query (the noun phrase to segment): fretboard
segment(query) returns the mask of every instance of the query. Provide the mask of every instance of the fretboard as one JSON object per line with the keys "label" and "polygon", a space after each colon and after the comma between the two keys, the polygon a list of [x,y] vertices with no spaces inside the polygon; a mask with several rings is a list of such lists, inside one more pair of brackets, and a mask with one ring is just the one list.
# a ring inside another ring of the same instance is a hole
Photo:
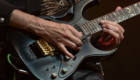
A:
{"label": "fretboard", "polygon": [[113,12],[110,13],[100,17],[87,22],[83,24],[79,25],[79,29],[77,29],[81,31],[85,34],[91,34],[101,31],[102,29],[101,25],[99,24],[101,20],[107,20],[112,21],[118,23],[119,23],[130,18],[135,16],[139,14],[140,14],[140,2],[136,3],[127,7],[123,8],[120,10]]}

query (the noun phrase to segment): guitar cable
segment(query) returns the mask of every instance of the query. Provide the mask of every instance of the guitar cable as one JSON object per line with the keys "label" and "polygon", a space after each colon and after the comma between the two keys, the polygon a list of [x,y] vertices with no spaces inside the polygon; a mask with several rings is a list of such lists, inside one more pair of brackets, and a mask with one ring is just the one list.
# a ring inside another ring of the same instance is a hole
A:
{"label": "guitar cable", "polygon": [[16,80],[16,71],[18,71],[20,73],[29,74],[26,70],[18,69],[16,66],[12,64],[11,59],[10,61],[11,54],[8,54],[7,57],[7,59],[10,65],[15,69],[14,74],[14,79],[12,80]]}
{"label": "guitar cable", "polygon": [[9,64],[13,66],[14,68],[15,69],[14,72],[14,79],[12,80],[16,80],[16,71],[15,70],[19,70],[11,63],[10,58],[11,54],[8,54],[7,57]]}

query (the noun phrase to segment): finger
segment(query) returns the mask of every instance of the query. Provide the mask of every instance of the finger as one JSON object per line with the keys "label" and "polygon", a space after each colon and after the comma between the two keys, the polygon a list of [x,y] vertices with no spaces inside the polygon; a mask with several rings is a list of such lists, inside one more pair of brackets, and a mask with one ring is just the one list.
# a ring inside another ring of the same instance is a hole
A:
{"label": "finger", "polygon": [[121,8],[122,7],[118,6],[115,11],[121,10]]}
{"label": "finger", "polygon": [[67,38],[67,42],[68,40],[74,43],[75,44],[77,44],[75,45],[79,47],[82,46],[82,41],[71,33],[71,32],[66,33],[69,35],[65,36],[64,36],[63,40],[64,42]]}
{"label": "finger", "polygon": [[124,36],[123,37],[123,32],[121,32],[121,30],[119,28],[109,24],[105,25],[107,24],[102,25],[104,28],[109,29],[110,29],[118,34],[119,34],[121,40],[123,40]]}
{"label": "finger", "polygon": [[58,46],[59,49],[65,54],[69,57],[73,59],[75,57],[70,53],[69,53],[63,44],[64,43],[59,43]]}
{"label": "finger", "polygon": [[105,42],[109,42],[112,38],[113,37],[109,34],[105,32],[104,32],[102,37],[102,41]]}
{"label": "finger", "polygon": [[66,39],[63,41],[63,43],[64,45],[69,47],[75,50],[81,50],[81,47],[79,47],[74,43]]}
{"label": "finger", "polygon": [[118,27],[124,34],[124,29],[118,24],[115,22],[110,21],[106,20],[101,20],[101,24],[104,25],[105,23],[105,25],[109,24],[115,26],[113,27]]}
{"label": "finger", "polygon": [[109,34],[117,41],[114,43],[118,45],[120,42],[120,38],[119,34],[118,34],[110,29],[103,28],[103,31]]}
{"label": "finger", "polygon": [[120,40],[122,41],[124,38],[123,34],[120,35]]}
{"label": "finger", "polygon": [[113,38],[112,43],[112,47],[113,49],[117,47],[119,45],[119,41],[115,38]]}
{"label": "finger", "polygon": [[74,36],[75,36],[80,39],[82,38],[82,32],[77,31],[74,27],[70,26],[69,27],[69,28]]}

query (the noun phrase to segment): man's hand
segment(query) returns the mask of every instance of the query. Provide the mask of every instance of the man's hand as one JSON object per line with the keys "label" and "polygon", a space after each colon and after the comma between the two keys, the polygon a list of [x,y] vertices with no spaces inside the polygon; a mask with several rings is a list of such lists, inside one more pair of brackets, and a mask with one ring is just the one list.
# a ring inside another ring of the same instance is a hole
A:
{"label": "man's hand", "polygon": [[82,45],[82,43],[80,39],[81,39],[82,35],[82,33],[77,31],[75,28],[69,25],[65,24],[61,24],[49,21],[51,22],[48,22],[52,24],[50,25],[45,24],[47,23],[39,23],[40,26],[38,27],[42,28],[41,32],[40,30],[38,34],[40,36],[51,43],[57,46],[63,53],[72,58],[73,58],[73,55],[69,52],[67,51],[66,46],[71,48],[75,50],[80,50]]}
{"label": "man's hand", "polygon": [[[121,27],[123,26],[121,26],[115,22],[113,22],[105,20],[101,20],[101,23],[103,28],[103,32],[104,32],[102,36],[103,37],[99,39],[101,49],[105,49],[109,50],[117,47],[124,38],[123,33],[124,33],[124,29]],[[121,7],[117,7],[116,10],[116,11],[121,9]]]}
{"label": "man's hand", "polygon": [[69,52],[67,50],[65,46],[69,47],[75,50],[80,50],[82,45],[82,43],[80,39],[81,39],[82,35],[82,33],[77,31],[75,28],[69,25],[65,24],[61,24],[54,22],[45,20],[34,16],[23,12],[19,10],[14,10],[11,15],[10,21],[9,25],[10,25],[17,28],[25,30],[41,37],[47,41],[58,47],[62,52],[71,58],[74,58],[72,54]]}

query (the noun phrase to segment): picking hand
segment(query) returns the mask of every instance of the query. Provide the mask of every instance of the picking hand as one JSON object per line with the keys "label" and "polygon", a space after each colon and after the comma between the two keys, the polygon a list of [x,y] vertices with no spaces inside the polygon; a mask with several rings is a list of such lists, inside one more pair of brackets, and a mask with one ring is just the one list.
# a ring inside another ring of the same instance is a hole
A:
{"label": "picking hand", "polygon": [[23,12],[19,10],[16,10],[16,9],[12,12],[9,25],[17,28],[25,30],[41,37],[47,41],[58,47],[62,52],[71,58],[73,58],[73,55],[69,52],[67,50],[65,46],[69,47],[75,50],[80,50],[82,45],[82,43],[80,39],[81,39],[82,35],[82,33],[77,31],[75,28],[69,25],[65,24],[61,24],[54,22],[42,19],[37,17]]}
{"label": "picking hand", "polygon": [[42,30],[40,31],[39,32],[39,36],[40,36],[46,40],[47,41],[55,45],[65,54],[71,58],[74,58],[72,54],[68,51],[67,52],[66,46],[71,48],[75,50],[80,50],[82,45],[82,43],[80,39],[81,39],[82,35],[82,33],[77,31],[75,28],[69,25],[65,24],[61,24],[53,22],[50,21],[49,23],[51,24],[46,26],[47,23],[43,24],[44,23],[40,23],[44,25],[39,27],[43,28],[39,30]]}

